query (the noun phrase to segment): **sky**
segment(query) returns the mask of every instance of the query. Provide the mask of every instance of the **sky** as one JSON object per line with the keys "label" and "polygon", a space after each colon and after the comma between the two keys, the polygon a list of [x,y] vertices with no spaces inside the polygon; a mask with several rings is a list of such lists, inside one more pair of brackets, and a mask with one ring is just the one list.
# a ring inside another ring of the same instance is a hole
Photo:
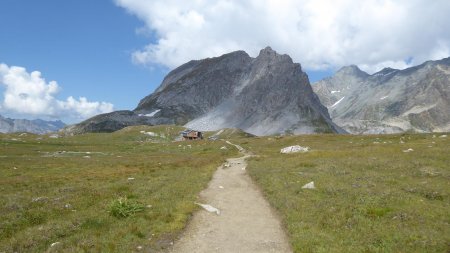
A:
{"label": "sky", "polygon": [[100,113],[105,113],[113,110],[134,109],[140,100],[155,90],[169,71],[190,60],[218,56],[236,50],[245,50],[254,58],[263,47],[270,46],[279,53],[290,55],[294,61],[300,63],[312,82],[331,75],[341,67],[353,64],[370,73],[389,67],[401,69],[420,64],[425,61],[441,59],[450,56],[450,1],[444,0],[221,0],[41,0],[1,0],[0,5],[0,115],[17,118],[61,119],[68,123],[75,123]]}

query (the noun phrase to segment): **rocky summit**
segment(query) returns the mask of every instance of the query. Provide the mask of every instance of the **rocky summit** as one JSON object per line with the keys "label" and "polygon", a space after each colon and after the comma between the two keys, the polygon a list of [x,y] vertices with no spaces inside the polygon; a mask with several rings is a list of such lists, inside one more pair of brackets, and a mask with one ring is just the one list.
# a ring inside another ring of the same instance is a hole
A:
{"label": "rocky summit", "polygon": [[428,61],[418,66],[402,70],[386,68],[372,75],[367,74],[355,66],[344,67],[333,76],[313,84],[314,91],[318,94],[322,103],[327,107],[334,122],[351,133],[365,134],[392,133],[408,131],[421,132],[443,132],[450,131],[450,58],[437,61]]}
{"label": "rocky summit", "polygon": [[302,70],[300,64],[294,63],[288,55],[281,55],[268,47],[260,51],[257,57],[253,58],[243,51],[237,51],[217,57],[191,61],[175,69],[168,74],[154,93],[142,99],[134,111],[120,111],[96,116],[77,125],[71,126],[64,130],[70,133],[99,132],[111,132],[132,125],[149,125],[176,124],[199,130],[215,130],[225,128],[239,128],[247,132],[257,135],[263,135],[293,133],[342,132],[331,120],[326,107],[321,104],[319,99],[312,89],[307,76]]}

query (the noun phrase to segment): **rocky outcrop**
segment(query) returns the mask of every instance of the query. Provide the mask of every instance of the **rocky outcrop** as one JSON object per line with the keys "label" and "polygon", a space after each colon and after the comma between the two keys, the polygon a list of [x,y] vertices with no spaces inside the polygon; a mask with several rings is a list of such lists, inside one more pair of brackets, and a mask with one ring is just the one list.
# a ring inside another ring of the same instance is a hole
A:
{"label": "rocky outcrop", "polygon": [[320,81],[313,85],[314,90],[318,95],[323,104],[327,107],[334,122],[349,132],[366,134],[375,133],[392,133],[408,131],[423,132],[431,132],[450,131],[450,57],[439,61],[428,61],[418,66],[402,70],[386,68],[372,75],[366,73],[360,70],[355,66],[344,67],[333,76]]}
{"label": "rocky outcrop", "polygon": [[0,115],[0,133],[26,132],[31,133],[40,134],[44,134],[57,131],[64,127],[66,125],[61,121],[47,121],[39,119],[32,120],[22,119],[17,119],[5,118]]}
{"label": "rocky outcrop", "polygon": [[250,57],[245,51],[237,51],[218,57],[188,62],[169,73],[154,93],[142,99],[134,111],[118,112],[97,116],[65,130],[72,133],[114,131],[129,125],[146,124],[150,125],[169,124],[183,125],[200,130],[215,130],[223,128],[239,128],[247,132],[258,135],[293,133],[340,132],[340,128],[333,124],[326,109],[320,102],[311,87],[307,76],[302,70],[300,64],[294,63],[288,55],[280,55],[267,46],[256,58]]}

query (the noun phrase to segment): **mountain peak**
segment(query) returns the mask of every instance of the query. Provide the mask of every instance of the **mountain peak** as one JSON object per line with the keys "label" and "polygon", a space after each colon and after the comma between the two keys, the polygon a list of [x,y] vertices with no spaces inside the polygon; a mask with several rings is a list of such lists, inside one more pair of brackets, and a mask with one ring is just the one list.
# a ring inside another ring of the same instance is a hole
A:
{"label": "mountain peak", "polygon": [[345,66],[340,69],[336,72],[336,74],[345,75],[354,75],[364,77],[364,76],[368,76],[370,75],[360,69],[358,66],[354,65],[348,65],[350,66]]}
{"label": "mountain peak", "polygon": [[94,117],[68,129],[67,132],[77,133],[90,132],[104,132],[117,130],[130,125],[152,125],[171,124],[184,125],[189,128],[204,131],[218,130],[224,128],[239,128],[256,135],[264,135],[294,133],[337,132],[341,131],[331,120],[327,110],[320,102],[311,87],[306,74],[302,72],[300,64],[293,63],[291,58],[285,54],[279,54],[269,47],[260,50],[258,57],[252,58],[242,51],[233,52],[219,57],[203,59],[185,64],[171,71],[165,78],[159,89],[154,93],[143,98],[136,109],[127,113],[115,112]]}
{"label": "mountain peak", "polygon": [[289,63],[293,63],[292,59],[289,55],[285,54],[280,54],[278,53],[269,46],[267,46],[267,47],[261,50],[260,51],[259,55],[255,58],[264,61],[272,61],[279,62],[281,61]]}
{"label": "mountain peak", "polygon": [[394,69],[389,67],[387,67],[373,74],[372,76],[385,76],[393,73],[399,71],[398,69]]}

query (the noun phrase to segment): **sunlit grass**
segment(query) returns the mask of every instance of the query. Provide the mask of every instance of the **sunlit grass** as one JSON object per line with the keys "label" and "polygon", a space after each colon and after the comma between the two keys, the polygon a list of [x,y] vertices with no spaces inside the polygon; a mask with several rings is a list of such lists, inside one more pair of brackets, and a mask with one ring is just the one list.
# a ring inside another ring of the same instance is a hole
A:
{"label": "sunlit grass", "polygon": [[[190,142],[172,142],[180,128],[174,127],[137,127],[110,134],[92,134],[54,139],[45,136],[12,134],[8,135],[0,134],[0,194],[0,252],[44,252],[49,249],[61,252],[130,252],[142,245],[142,250],[155,249],[169,245],[177,234],[183,229],[191,214],[197,208],[194,203],[200,191],[205,188],[216,168],[228,157],[238,155],[234,149],[220,150],[223,143],[202,141]],[[114,210],[111,203],[120,199],[127,199],[133,208],[123,211],[130,217],[119,219],[110,213]],[[164,137],[151,137],[140,132],[145,130],[159,133],[164,133]],[[51,248],[51,243],[60,242]]]}
{"label": "sunlit grass", "polygon": [[[433,138],[433,134],[419,135],[353,136],[320,135],[274,138],[260,138],[247,142],[242,145],[260,156],[251,160],[247,168],[252,177],[262,189],[270,203],[280,214],[287,229],[295,252],[448,252],[450,248],[450,154],[450,142],[448,138]],[[309,153],[280,154],[280,148],[296,144],[312,147]],[[302,189],[302,185],[314,180],[317,189],[312,190]],[[409,149],[414,151],[402,152]]]}

